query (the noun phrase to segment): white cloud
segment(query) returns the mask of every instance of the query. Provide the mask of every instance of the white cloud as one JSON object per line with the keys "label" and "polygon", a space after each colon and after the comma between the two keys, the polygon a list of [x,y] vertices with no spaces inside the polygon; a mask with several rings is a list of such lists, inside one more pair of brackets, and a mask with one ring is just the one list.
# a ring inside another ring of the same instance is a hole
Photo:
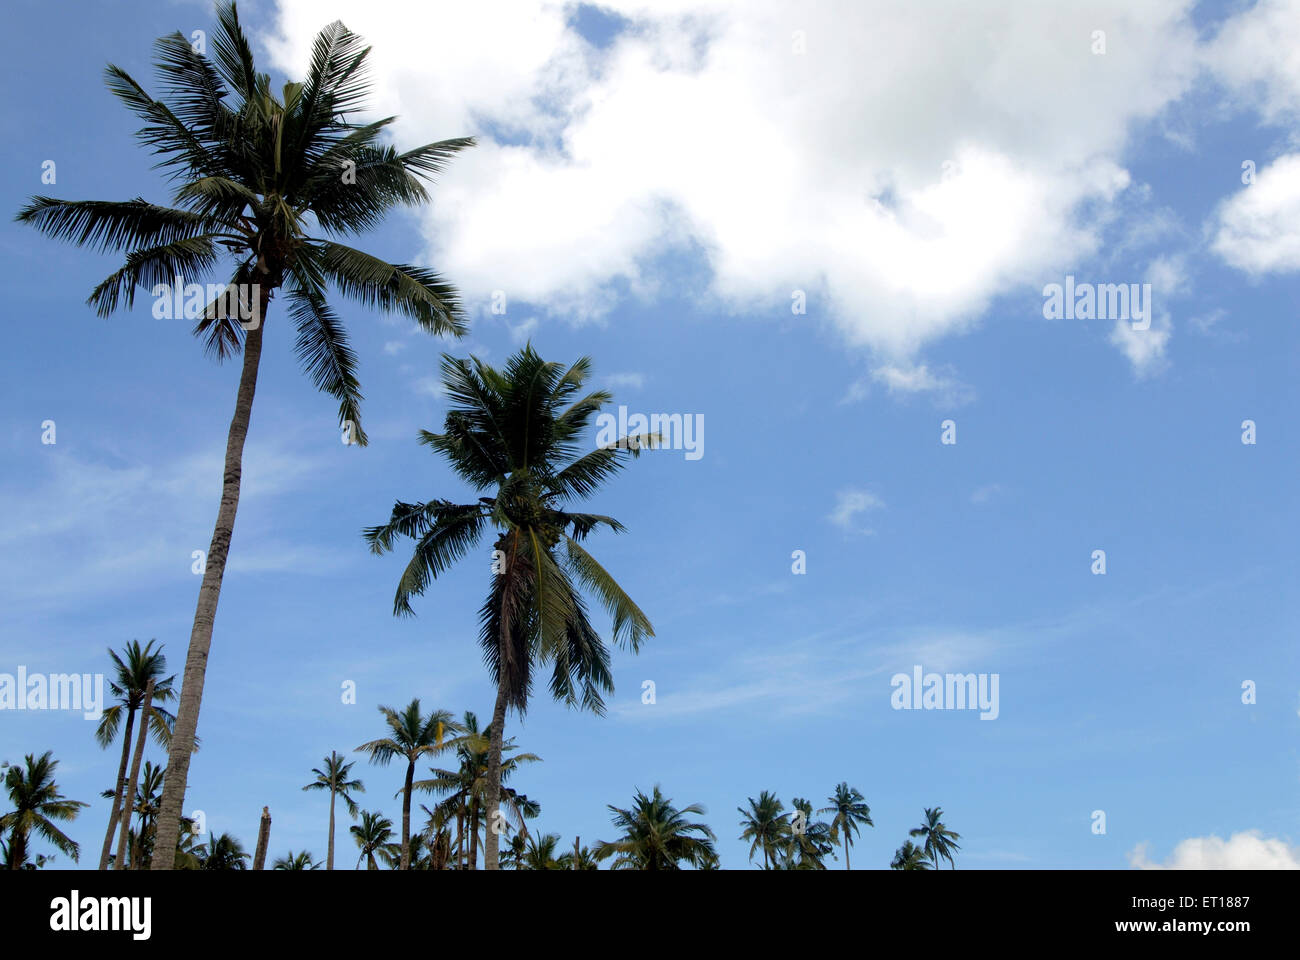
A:
{"label": "white cloud", "polygon": [[982,505],[989,502],[1002,491],[1002,486],[997,483],[993,483],[978,488],[972,492],[970,499],[971,503],[978,505]]}
{"label": "white cloud", "polygon": [[[567,5],[545,2],[402,7],[380,0],[358,6],[338,0],[282,0],[277,59],[296,73],[306,63],[312,31],[336,15],[372,42],[377,103],[403,116],[398,134],[404,143],[475,133],[482,145],[453,161],[423,218],[429,258],[474,300],[496,290],[580,320],[608,310],[620,280],[643,295],[656,289],[655,257],[690,245],[703,251],[712,270],[709,293],[723,309],[737,310],[788,299],[791,288],[808,289],[849,343],[871,349],[887,366],[906,365],[925,344],[973,324],[992,297],[1089,255],[1098,245],[1097,219],[1130,182],[1119,162],[1130,128],[1187,90],[1196,70],[1195,34],[1187,15],[1191,0],[1097,0],[1086,8],[1029,1],[858,4],[847,0],[811,4],[611,1],[602,5],[632,21],[606,50],[593,49],[566,25]],[[1090,54],[1091,34],[1102,23],[1112,39],[1104,57]],[[804,31],[807,54],[792,53],[793,31]]]}
{"label": "white cloud", "polygon": [[388,355],[395,355],[406,349],[406,344],[401,341],[386,341],[383,347],[384,353]]}
{"label": "white cloud", "polygon": [[1300,270],[1300,153],[1283,156],[1257,171],[1255,183],[1242,188],[1223,203],[1217,213],[1217,227],[1211,248],[1229,264],[1252,275]]}
{"label": "white cloud", "polygon": [[643,387],[646,379],[644,374],[635,372],[620,373],[610,374],[603,378],[604,385],[611,390],[622,389],[639,389]]}
{"label": "white cloud", "polygon": [[827,519],[846,530],[852,530],[855,516],[871,510],[884,508],[884,502],[870,491],[859,489],[849,489],[838,493],[835,508]]}
{"label": "white cloud", "polygon": [[1215,835],[1185,839],[1177,844],[1171,856],[1163,863],[1154,862],[1147,857],[1147,843],[1140,844],[1127,855],[1133,868],[1150,870],[1167,869],[1171,870],[1300,869],[1300,847],[1293,847],[1281,839],[1264,837],[1259,831],[1249,830],[1232,834],[1226,841]]}
{"label": "white cloud", "polygon": [[1300,0],[1260,0],[1249,9],[1227,21],[1206,52],[1207,63],[1217,76],[1247,105],[1256,108],[1266,120],[1280,122],[1300,112]]}

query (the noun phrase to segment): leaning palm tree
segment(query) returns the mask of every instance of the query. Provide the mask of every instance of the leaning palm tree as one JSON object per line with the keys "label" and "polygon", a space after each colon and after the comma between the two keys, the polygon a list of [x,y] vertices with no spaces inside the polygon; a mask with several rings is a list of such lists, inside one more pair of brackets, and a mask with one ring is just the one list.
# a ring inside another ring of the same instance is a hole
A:
{"label": "leaning palm tree", "polygon": [[849,787],[846,781],[836,785],[835,791],[828,799],[829,806],[819,809],[818,814],[832,812],[834,815],[830,823],[832,830],[841,838],[846,858],[846,870],[850,869],[849,849],[853,842],[853,837],[860,829],[862,825],[873,826],[869,805],[865,803],[863,795],[855,788]]}
{"label": "leaning palm tree", "polygon": [[342,797],[350,816],[355,819],[359,808],[350,795],[351,792],[364,792],[364,785],[360,779],[349,779],[350,771],[353,765],[335,750],[325,759],[323,768],[313,768],[316,779],[301,789],[305,791],[320,790],[328,790],[330,795],[329,828],[326,870],[331,871],[334,865],[335,817],[335,797]]}
{"label": "leaning palm tree", "polygon": [[890,866],[892,870],[930,870],[930,865],[925,858],[924,850],[914,845],[909,839],[897,850]]}
{"label": "leaning palm tree", "polygon": [[26,755],[23,765],[6,765],[4,785],[13,810],[0,815],[0,834],[8,833],[5,867],[10,870],[22,869],[27,860],[29,842],[32,833],[53,844],[57,850],[75,861],[79,860],[79,845],[68,837],[55,825],[55,821],[71,822],[88,803],[68,800],[62,796],[54,779],[54,772],[59,762],[52,759],[52,751],[47,751],[38,758],[31,754]]}
{"label": "leaning palm tree", "polygon": [[[394,614],[412,615],[411,600],[475,546],[489,528],[496,530],[489,593],[480,611],[480,645],[497,688],[487,770],[486,822],[497,824],[501,789],[500,766],[507,708],[524,715],[537,665],[551,665],[550,692],[555,699],[603,714],[603,694],[613,690],[608,649],[590,621],[580,587],[592,593],[611,615],[613,640],[634,652],[654,631],[648,619],[613,578],[581,544],[599,526],[620,532],[622,525],[612,517],[567,511],[568,501],[588,498],[644,446],[655,444],[656,436],[629,438],[580,454],[581,441],[594,414],[613,398],[606,391],[579,394],[590,373],[590,361],[584,357],[568,368],[543,361],[528,345],[498,370],[477,359],[442,358],[442,380],[451,405],[441,435],[422,430],[420,441],[447,459],[455,473],[480,492],[492,492],[467,505],[443,500],[395,504],[389,522],[363,532],[375,554],[392,550],[399,537],[415,540],[414,552],[397,586]],[[489,829],[485,846],[485,869],[498,869],[498,833]]]}
{"label": "leaning palm tree", "polygon": [[299,360],[316,387],[337,399],[345,438],[363,446],[357,362],[342,322],[327,298],[329,288],[366,306],[404,313],[432,335],[462,335],[465,325],[454,289],[430,270],[385,261],[339,242],[339,237],[373,228],[395,207],[428,201],[425,183],[456,153],[474,142],[466,138],[441,141],[400,153],[381,141],[394,116],[366,122],[353,119],[366,107],[368,47],[339,21],[317,35],[306,79],[273,92],[270,75],[258,72],[234,3],[221,3],[209,59],[178,32],[155,41],[155,64],[164,95],[156,100],[119,66],[106,68],[107,87],[145,124],[136,134],[176,184],[170,207],[144,201],[70,201],[36,195],[16,218],[55,238],[126,254],[124,265],[93,290],[88,301],[102,317],[133,305],[137,287],[151,291],[157,307],[183,295],[167,287],[208,277],[225,254],[231,262],[230,284],[214,285],[193,331],[218,360],[243,352],[241,374],[226,446],[222,493],[192,626],[159,826],[160,851],[155,869],[171,869],[215,619],[239,498],[243,451],[256,387],[268,306],[276,291],[284,291]]}
{"label": "leaning palm tree", "polygon": [[312,859],[310,852],[305,851],[295,854],[291,849],[288,854],[275,860],[272,869],[282,871],[311,871],[320,869],[320,864]]}
{"label": "leaning palm tree", "polygon": [[110,681],[110,689],[117,702],[103,710],[95,735],[100,746],[106,749],[111,745],[120,728],[124,726],[123,741],[115,792],[110,794],[113,804],[99,863],[99,870],[106,869],[117,833],[126,786],[128,760],[133,743],[132,736],[136,713],[142,708],[147,684],[153,679],[154,687],[147,722],[155,741],[166,750],[169,745],[175,717],[161,705],[174,700],[173,676],[164,677],[167,663],[161,647],[154,651],[154,639],[142,648],[138,640],[133,640],[124,647],[124,659],[112,650],[108,651],[114,665],[114,679]]}
{"label": "leaning palm tree", "polygon": [[680,870],[682,862],[701,870],[716,861],[715,835],[705,823],[687,821],[686,815],[702,815],[706,812],[701,804],[692,804],[677,810],[656,784],[650,796],[638,790],[631,808],[622,809],[609,805],[613,824],[623,832],[618,840],[607,842],[598,841],[594,856],[598,861],[613,857],[612,869],[655,870]]}
{"label": "leaning palm tree", "polygon": [[755,851],[762,849],[764,869],[770,869],[775,858],[787,841],[790,831],[789,814],[784,812],[784,805],[772,792],[763,790],[757,800],[748,797],[749,809],[737,808],[742,818],[740,823],[743,829],[740,838],[752,841],[749,855],[752,862]]}
{"label": "leaning palm tree", "polygon": [[248,869],[247,861],[250,857],[238,839],[227,833],[218,836],[210,835],[208,844],[199,851],[200,869],[207,871],[243,871]]}
{"label": "leaning palm tree", "polygon": [[379,708],[389,728],[389,736],[364,743],[355,750],[366,754],[372,763],[386,765],[395,758],[406,759],[407,765],[403,788],[399,792],[402,798],[401,850],[400,870],[408,869],[410,861],[410,808],[415,766],[420,759],[455,746],[458,740],[444,741],[446,732],[461,732],[461,726],[452,719],[452,714],[445,710],[435,710],[426,717],[421,715],[420,702],[417,697],[399,713],[386,705]]}
{"label": "leaning palm tree", "polygon": [[909,835],[915,837],[924,837],[923,851],[929,858],[935,869],[939,868],[939,859],[943,858],[949,860],[951,868],[955,869],[955,863],[952,856],[952,851],[960,849],[960,845],[955,842],[961,835],[946,828],[941,819],[943,812],[941,808],[925,808],[922,826],[909,830]]}
{"label": "leaning palm tree", "polygon": [[362,810],[359,823],[352,825],[349,829],[360,851],[357,863],[358,870],[363,859],[367,860],[367,870],[379,870],[375,855],[391,848],[392,822],[380,813]]}

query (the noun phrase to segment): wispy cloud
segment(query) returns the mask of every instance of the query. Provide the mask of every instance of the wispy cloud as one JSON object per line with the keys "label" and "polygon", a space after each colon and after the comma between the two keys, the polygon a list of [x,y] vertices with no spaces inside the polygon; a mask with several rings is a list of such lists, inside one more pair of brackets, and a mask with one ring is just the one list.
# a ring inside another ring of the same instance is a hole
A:
{"label": "wispy cloud", "polygon": [[878,496],[866,489],[846,489],[838,493],[835,507],[827,517],[831,522],[847,531],[870,534],[870,529],[854,529],[855,519],[858,515],[885,507],[884,503]]}

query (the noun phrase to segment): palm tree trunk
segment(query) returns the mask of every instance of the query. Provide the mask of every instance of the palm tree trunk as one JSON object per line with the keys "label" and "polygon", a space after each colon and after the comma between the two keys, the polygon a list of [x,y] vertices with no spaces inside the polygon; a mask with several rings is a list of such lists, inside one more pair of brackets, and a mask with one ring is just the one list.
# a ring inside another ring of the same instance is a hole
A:
{"label": "palm tree trunk", "polygon": [[462,803],[457,810],[456,866],[456,869],[463,870],[465,862],[463,841],[464,835],[464,807]]}
{"label": "palm tree trunk", "polygon": [[255,851],[252,869],[258,871],[264,870],[264,865],[269,845],[269,837],[272,819],[269,813],[269,808],[264,806],[259,826],[257,845]]}
{"label": "palm tree trunk", "polygon": [[134,722],[135,707],[130,699],[128,699],[128,711],[123,738],[122,750],[114,799],[108,828],[102,849],[98,870],[107,870],[108,862],[117,829],[123,794],[125,790],[126,777],[130,751],[131,736]]}
{"label": "palm tree trunk", "polygon": [[488,757],[487,778],[487,833],[485,839],[485,870],[499,870],[499,839],[495,827],[497,822],[500,797],[500,772],[507,699],[507,689],[506,650],[508,642],[508,626],[502,632],[501,644],[502,650],[500,675],[497,696],[494,708]]}
{"label": "palm tree trunk", "polygon": [[270,287],[263,285],[259,291],[260,308],[258,325],[245,333],[243,361],[235,408],[228,434],[221,500],[198,597],[168,761],[159,814],[155,856],[151,870],[173,870],[185,796],[189,764],[193,750],[214,623],[239,500],[243,450],[249,426],[260,360]]}
{"label": "palm tree trunk", "polygon": [[470,852],[469,861],[469,870],[477,871],[479,814],[478,801],[475,799],[471,801],[469,819]]}
{"label": "palm tree trunk", "polygon": [[847,833],[846,834],[844,842],[844,846],[846,857],[846,870],[851,870],[851,865],[849,857],[849,846],[848,842]]}
{"label": "palm tree trunk", "polygon": [[124,798],[121,820],[121,832],[116,857],[115,870],[126,870],[126,854],[129,837],[129,830],[141,762],[146,743],[155,680],[151,678],[146,685],[141,711],[141,723],[131,767],[130,777]]}
{"label": "palm tree trunk", "polygon": [[402,843],[399,870],[408,870],[410,861],[409,827],[410,821],[410,805],[415,761],[411,760],[408,764],[403,794],[402,823]]}
{"label": "palm tree trunk", "polygon": [[334,787],[331,786],[328,847],[327,858],[327,871],[332,871],[334,867],[334,854],[335,850],[334,846],[335,832],[335,799],[336,793]]}

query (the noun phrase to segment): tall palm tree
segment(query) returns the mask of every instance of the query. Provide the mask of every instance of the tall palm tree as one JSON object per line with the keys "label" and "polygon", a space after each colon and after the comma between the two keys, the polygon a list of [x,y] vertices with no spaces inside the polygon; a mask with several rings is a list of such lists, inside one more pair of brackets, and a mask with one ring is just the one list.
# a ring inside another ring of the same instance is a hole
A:
{"label": "tall palm tree", "polygon": [[941,808],[925,808],[922,826],[909,830],[909,835],[915,837],[924,837],[923,851],[930,859],[935,869],[939,867],[939,858],[947,859],[950,863],[951,868],[955,869],[955,863],[952,856],[952,851],[960,849],[960,845],[955,842],[961,835],[948,829],[941,821],[943,812]]}
{"label": "tall palm tree", "polygon": [[5,771],[4,785],[13,810],[0,815],[0,834],[8,832],[5,867],[10,870],[21,869],[26,862],[30,837],[33,833],[53,844],[57,850],[78,862],[80,847],[55,825],[55,821],[71,822],[88,803],[63,798],[54,779],[54,772],[59,762],[52,759],[52,751],[47,751],[37,759],[32,753],[25,756],[23,765],[8,765]]}
{"label": "tall palm tree", "polygon": [[[477,854],[480,826],[489,824],[485,816],[491,730],[479,730],[477,716],[471,711],[466,711],[461,722],[462,732],[455,752],[460,762],[458,770],[433,768],[434,778],[415,782],[412,789],[434,792],[447,797],[443,802],[448,812],[455,810],[469,837],[469,870],[477,869]],[[518,748],[513,738],[503,742],[500,778],[502,786],[499,805],[520,829],[523,819],[537,815],[541,808],[525,796],[503,786],[522,764],[540,762],[541,758],[531,753],[513,754]]]}
{"label": "tall palm tree", "polygon": [[853,842],[853,837],[860,829],[861,825],[874,826],[870,813],[870,809],[863,796],[856,788],[850,788],[846,782],[842,782],[836,786],[834,793],[828,799],[829,806],[819,809],[818,814],[830,812],[834,814],[830,824],[833,831],[841,838],[846,858],[846,870],[851,869],[849,849]]}
{"label": "tall palm tree", "polygon": [[614,826],[623,832],[619,839],[607,842],[597,841],[595,856],[598,861],[613,857],[612,869],[658,870],[680,870],[682,862],[696,868],[703,868],[716,859],[715,835],[705,823],[687,821],[687,815],[702,815],[706,812],[701,804],[692,804],[680,809],[674,807],[671,800],[662,795],[658,784],[649,797],[638,789],[631,808],[623,809],[608,805]]}
{"label": "tall palm tree", "polygon": [[379,870],[375,854],[391,847],[392,829],[392,822],[380,813],[362,810],[360,814],[360,822],[348,828],[360,851],[357,863],[358,870],[363,859],[367,861],[367,870]]}
{"label": "tall palm tree", "polygon": [[329,790],[330,797],[328,848],[326,866],[327,871],[333,870],[334,864],[335,820],[335,803],[336,797],[342,796],[350,816],[355,819],[358,809],[357,805],[350,795],[351,792],[364,792],[364,785],[360,779],[349,779],[353,762],[348,761],[335,750],[324,761],[323,769],[313,768],[316,779],[301,789],[305,791],[320,790]]}
{"label": "tall palm tree", "polygon": [[444,710],[433,710],[427,717],[420,714],[420,701],[416,697],[400,713],[387,706],[378,707],[389,728],[389,736],[364,743],[355,750],[366,754],[372,763],[386,765],[395,758],[406,759],[407,765],[403,787],[400,793],[403,802],[401,832],[401,857],[399,869],[405,870],[409,868],[410,808],[415,765],[422,758],[455,746],[458,740],[444,742],[444,735],[449,732],[461,732],[461,726],[453,720],[451,712]]}
{"label": "tall palm tree", "polygon": [[314,862],[309,851],[303,851],[295,854],[291,849],[288,854],[275,860],[272,869],[284,871],[311,871],[320,869],[320,863]]}
{"label": "tall palm tree", "polygon": [[[621,532],[623,525],[609,516],[565,511],[568,502],[589,496],[654,437],[635,438],[580,454],[582,439],[594,414],[613,397],[603,390],[579,395],[590,374],[590,361],[584,357],[568,368],[543,361],[528,345],[498,370],[475,358],[464,360],[443,355],[441,377],[451,405],[441,435],[422,430],[420,441],[447,459],[455,473],[479,491],[492,493],[468,505],[442,500],[395,504],[389,522],[363,532],[375,554],[392,550],[399,537],[415,540],[414,552],[397,586],[394,614],[411,615],[411,599],[475,546],[489,528],[497,530],[489,592],[480,612],[480,644],[497,688],[487,772],[487,823],[496,824],[501,792],[500,766],[507,708],[525,713],[536,665],[551,665],[550,692],[555,699],[603,714],[603,694],[614,689],[607,646],[590,622],[580,587],[595,596],[611,616],[614,641],[634,652],[654,631],[648,619],[613,578],[581,544],[598,526]],[[497,830],[488,830],[484,867],[499,868]]]}
{"label": "tall palm tree", "polygon": [[780,849],[786,842],[790,831],[789,814],[784,812],[784,805],[771,791],[763,790],[757,800],[748,797],[749,809],[737,808],[742,818],[740,822],[743,829],[740,839],[751,840],[750,855],[751,862],[756,851],[762,849],[764,869],[770,869],[773,861]]}
{"label": "tall palm tree", "polygon": [[[157,813],[159,809],[166,768],[157,766],[151,761],[146,760],[140,774],[140,781],[135,798],[133,814],[139,817],[137,829],[129,831],[129,870],[147,869],[151,861]],[[110,798],[114,797],[114,790],[102,791],[101,797]],[[110,859],[110,864],[116,859],[114,854]]]}
{"label": "tall palm tree", "polygon": [[106,708],[101,716],[95,735],[100,746],[106,749],[111,745],[125,719],[122,748],[115,791],[111,795],[113,802],[108,827],[101,853],[99,869],[105,870],[116,837],[127,780],[127,769],[136,714],[142,707],[146,688],[150,680],[155,681],[148,721],[154,740],[165,749],[169,746],[175,717],[160,705],[174,700],[173,676],[164,677],[166,660],[161,647],[153,650],[154,639],[142,648],[138,640],[133,640],[124,647],[124,659],[112,650],[108,651],[114,665],[114,679],[110,681],[110,689],[117,702]]}
{"label": "tall palm tree", "polygon": [[243,871],[248,869],[247,861],[250,857],[238,839],[227,833],[216,836],[210,834],[209,843],[204,847],[199,848],[200,869],[210,871]]}
{"label": "tall palm tree", "polygon": [[549,833],[540,836],[532,835],[528,838],[521,859],[517,862],[516,869],[527,870],[567,870],[572,868],[573,853],[561,852],[557,849],[561,839],[559,834]]}
{"label": "tall palm tree", "polygon": [[277,98],[269,74],[259,73],[234,3],[219,3],[210,59],[178,31],[155,42],[155,66],[165,95],[155,100],[122,68],[107,66],[107,87],[146,125],[136,134],[176,184],[171,207],[144,201],[69,201],[36,195],[16,218],[55,238],[126,254],[125,264],[92,291],[88,302],[103,316],[133,304],[137,286],[165,296],[171,280],[196,281],[211,274],[224,253],[232,262],[231,281],[199,316],[194,332],[218,360],[243,352],[241,374],[226,449],[221,498],[195,611],[159,825],[160,853],[155,869],[171,869],[194,742],[214,622],[239,500],[243,450],[249,427],[269,302],[282,289],[296,334],[295,353],[315,386],[339,401],[339,421],[354,442],[365,445],[356,359],[341,319],[327,299],[329,288],[368,307],[405,313],[431,334],[462,335],[465,325],[454,289],[430,270],[385,261],[338,242],[337,238],[375,227],[393,207],[423,203],[430,198],[425,185],[455,153],[473,144],[468,138],[441,141],[400,153],[381,141],[394,116],[364,123],[353,119],[366,107],[368,47],[339,21],[318,33],[306,79],[284,85]]}
{"label": "tall palm tree", "polygon": [[931,865],[926,861],[924,850],[914,845],[909,839],[897,850],[890,866],[894,870],[929,870]]}

